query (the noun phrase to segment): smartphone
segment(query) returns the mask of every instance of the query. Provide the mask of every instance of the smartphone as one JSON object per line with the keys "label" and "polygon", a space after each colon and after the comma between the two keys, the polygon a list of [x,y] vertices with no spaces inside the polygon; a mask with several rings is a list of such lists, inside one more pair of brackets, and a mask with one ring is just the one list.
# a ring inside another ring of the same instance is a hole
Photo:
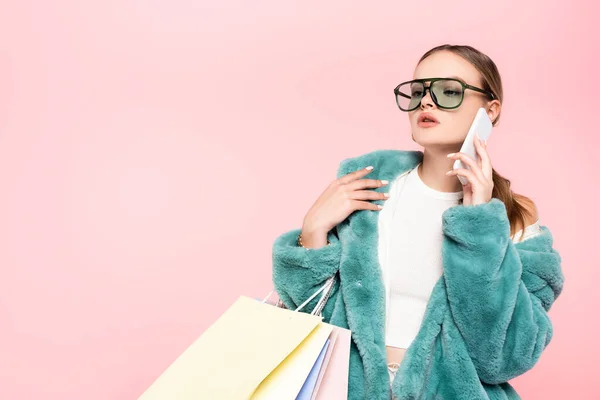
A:
{"label": "smartphone", "polygon": [[[492,122],[489,118],[484,108],[479,108],[469,130],[464,142],[461,147],[460,152],[467,154],[475,160],[477,160],[477,152],[474,143],[475,136],[478,134],[481,140],[488,140],[492,130]],[[463,168],[470,170],[470,167],[459,159],[454,162],[453,169]],[[458,175],[459,179],[463,185],[468,184],[468,178]]]}

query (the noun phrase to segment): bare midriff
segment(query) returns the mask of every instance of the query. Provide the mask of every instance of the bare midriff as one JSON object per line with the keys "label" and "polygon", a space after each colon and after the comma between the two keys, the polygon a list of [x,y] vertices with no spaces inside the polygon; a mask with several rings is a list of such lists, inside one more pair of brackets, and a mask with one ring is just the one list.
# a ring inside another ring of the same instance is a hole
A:
{"label": "bare midriff", "polygon": [[387,360],[388,364],[393,363],[395,363],[400,364],[404,356],[406,349],[389,346],[386,346]]}

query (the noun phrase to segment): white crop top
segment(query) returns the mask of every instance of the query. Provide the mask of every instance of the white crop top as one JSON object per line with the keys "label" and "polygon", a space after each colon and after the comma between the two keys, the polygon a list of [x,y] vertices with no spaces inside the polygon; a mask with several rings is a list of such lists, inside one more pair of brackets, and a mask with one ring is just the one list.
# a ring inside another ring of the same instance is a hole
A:
{"label": "white crop top", "polygon": [[[380,245],[380,260],[386,285],[386,345],[406,349],[415,337],[420,327],[432,289],[443,273],[441,251],[443,238],[442,225],[442,214],[448,208],[457,205],[463,196],[463,192],[443,192],[435,190],[426,185],[420,178],[417,166],[406,174],[402,174],[390,186],[390,196],[379,215],[380,241],[386,242]],[[513,239],[514,243],[523,235],[523,240],[539,233],[539,221],[516,233]]]}

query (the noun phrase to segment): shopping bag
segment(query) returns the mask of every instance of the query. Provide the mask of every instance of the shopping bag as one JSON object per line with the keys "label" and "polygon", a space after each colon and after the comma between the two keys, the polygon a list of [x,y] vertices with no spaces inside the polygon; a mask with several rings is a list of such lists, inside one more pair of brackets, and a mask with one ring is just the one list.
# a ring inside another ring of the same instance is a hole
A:
{"label": "shopping bag", "polygon": [[302,387],[296,399],[297,400],[310,400],[315,392],[315,388],[319,374],[325,368],[327,367],[323,365],[324,358],[330,346],[331,339],[327,339],[325,344]]}
{"label": "shopping bag", "polygon": [[326,284],[296,310],[289,310],[261,302],[241,295],[234,304],[169,366],[139,398],[143,400],[162,399],[182,400],[193,399],[225,399],[230,400],[245,399],[295,399],[306,380],[333,328],[331,324],[324,324],[321,316],[298,311],[320,292],[331,287]]}
{"label": "shopping bag", "polygon": [[[351,337],[351,331],[344,328],[332,325],[332,331],[329,338],[329,344],[322,361],[317,379],[312,390],[311,400],[340,400],[347,399],[348,393],[349,366]],[[323,294],[312,313],[320,314],[330,294],[334,284],[336,276],[334,275],[322,289],[324,290]],[[300,395],[307,395],[308,389],[303,386],[303,390],[296,400],[304,399]],[[305,386],[312,385],[311,381],[314,377],[308,376]],[[298,308],[304,307],[314,296],[313,295]],[[280,307],[283,307],[281,300],[275,304]],[[315,372],[313,367],[311,374]],[[321,363],[318,359],[317,363]]]}
{"label": "shopping bag", "polygon": [[263,380],[251,397],[252,400],[282,400],[287,399],[294,400],[300,391],[319,355],[324,345],[332,330],[332,326],[321,322],[310,335],[271,373]]}
{"label": "shopping bag", "polygon": [[327,349],[324,355],[322,365],[320,370],[316,377],[316,378],[312,394],[311,395],[310,400],[314,400],[316,397],[324,374],[328,366],[338,335],[337,331],[334,326],[330,335],[329,340],[330,344]]}
{"label": "shopping bag", "polygon": [[334,337],[334,342],[325,356],[322,369],[317,380],[311,400],[345,400],[348,396],[348,385],[349,363],[351,339],[351,331],[337,326],[333,326],[332,333],[330,337]]}

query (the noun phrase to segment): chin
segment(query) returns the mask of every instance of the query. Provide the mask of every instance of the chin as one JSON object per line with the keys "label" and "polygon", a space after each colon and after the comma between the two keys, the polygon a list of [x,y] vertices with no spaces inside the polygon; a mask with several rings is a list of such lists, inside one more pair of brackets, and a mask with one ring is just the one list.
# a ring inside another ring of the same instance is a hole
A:
{"label": "chin", "polygon": [[429,128],[425,128],[417,127],[412,131],[416,140],[417,139],[429,140],[433,137],[438,137],[443,134],[443,130],[439,124],[438,126]]}
{"label": "chin", "polygon": [[421,130],[417,131],[414,131],[414,141],[420,145],[424,147],[439,145],[440,146],[449,146],[456,145],[456,142],[447,136],[443,131],[433,128],[429,128]]}

